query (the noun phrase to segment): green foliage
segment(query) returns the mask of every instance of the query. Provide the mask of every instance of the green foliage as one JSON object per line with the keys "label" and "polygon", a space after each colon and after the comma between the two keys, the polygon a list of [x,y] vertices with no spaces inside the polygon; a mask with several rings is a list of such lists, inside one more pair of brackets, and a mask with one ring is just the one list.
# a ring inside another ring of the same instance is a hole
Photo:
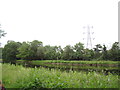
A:
{"label": "green foliage", "polygon": [[50,59],[48,60],[56,59],[55,54],[56,56],[56,52],[54,47],[49,45],[47,45],[43,48],[45,48],[45,59]]}
{"label": "green foliage", "polygon": [[103,47],[99,44],[95,45],[96,47],[94,49],[94,58],[97,59],[103,54],[101,54],[102,48]]}
{"label": "green foliage", "polygon": [[91,72],[87,73],[83,72],[76,72],[70,71],[69,73],[67,72],[61,72],[60,70],[56,70],[54,69],[50,70],[40,67],[42,68],[25,68],[21,66],[16,66],[7,64],[3,64],[2,67],[4,68],[3,71],[3,75],[2,79],[5,87],[8,88],[13,88],[30,89],[48,88],[118,88],[118,82],[119,80],[118,75],[113,75],[109,73],[108,75],[105,75],[101,73]]}
{"label": "green foliage", "polygon": [[53,49],[54,50],[54,54],[55,58],[53,59],[59,60],[57,59],[61,59],[61,55],[63,52],[62,48],[60,47],[62,46],[54,46]]}
{"label": "green foliage", "polygon": [[62,55],[63,55],[62,59],[68,60],[72,60],[73,58],[74,53],[73,48],[72,46],[68,45],[64,48],[64,50]]}
{"label": "green foliage", "polygon": [[[36,60],[37,61],[34,60],[30,62],[33,62],[34,64],[45,63],[62,63],[75,64],[118,64],[116,65],[120,64],[120,61],[101,61],[103,60],[99,61],[79,61],[71,60],[73,61],[60,60],[40,60],[42,61]],[[20,61],[22,60],[17,60]]]}
{"label": "green foliage", "polygon": [[50,59],[48,60],[56,59],[56,60],[61,58],[61,50],[62,50],[60,46],[53,46],[47,45],[43,47],[44,49],[44,59]]}
{"label": "green foliage", "polygon": [[83,55],[83,59],[86,60],[92,60],[94,57],[94,52],[91,48],[91,50],[87,49],[82,50],[84,51]]}
{"label": "green foliage", "polygon": [[38,47],[44,46],[43,45],[43,43],[41,41],[35,40],[31,42],[30,43],[30,50],[31,54],[30,52],[30,58],[36,60],[34,59],[38,59],[37,56],[37,51]]}
{"label": "green foliage", "polygon": [[2,57],[4,62],[8,62],[15,63],[16,59],[19,59],[15,56],[18,54],[18,48],[19,48],[21,44],[19,42],[9,41],[8,41],[6,46],[5,44],[5,48],[4,46],[2,53]]}
{"label": "green foliage", "polygon": [[16,56],[19,58],[24,59],[28,59],[30,56],[30,45],[28,43],[24,42],[22,44],[18,49],[19,52]]}
{"label": "green foliage", "polygon": [[108,59],[108,53],[107,49],[105,45],[103,45],[103,49],[101,59],[106,60]]}
{"label": "green foliage", "polygon": [[2,49],[4,48],[0,48],[0,59],[2,59]]}
{"label": "green foliage", "polygon": [[37,53],[36,51],[37,57],[41,60],[43,60],[45,56],[45,48],[43,46],[39,46],[37,49]]}
{"label": "green foliage", "polygon": [[[93,49],[89,49],[87,48],[85,49],[83,44],[79,42],[80,43],[76,43],[74,46],[68,45],[66,45],[62,50],[61,46],[51,46],[49,45],[43,46],[43,43],[41,41],[35,40],[31,42],[25,42],[21,43],[13,41],[12,42],[16,43],[20,44],[17,48],[13,48],[14,46],[14,45],[7,43],[3,49],[3,58],[9,61],[10,58],[11,60],[16,58],[16,59],[20,58],[18,59],[31,60],[62,60],[60,59],[69,60],[98,60],[96,61],[101,60],[108,60],[119,61],[120,59],[120,49],[118,45],[118,42],[113,43],[112,48],[109,50],[107,50],[107,47],[105,45],[101,46],[100,44],[94,45],[97,46]],[[9,53],[13,53],[13,55],[11,54]],[[5,53],[9,52],[8,53],[8,54]]]}
{"label": "green foliage", "polygon": [[[43,47],[42,42],[38,41],[38,40],[35,40],[31,42],[23,42],[22,45],[18,48],[19,53],[16,55],[18,58],[21,58],[21,59],[28,59],[28,60],[32,60],[32,59],[38,59],[38,58],[40,55],[39,53],[41,53],[42,54],[42,52],[40,50],[41,47]],[[42,56],[42,55],[41,55]],[[42,57],[41,58],[42,58]]]}
{"label": "green foliage", "polygon": [[119,42],[114,42],[116,43],[113,43],[112,47],[109,51],[109,57],[111,60],[118,61],[120,60],[120,51]]}
{"label": "green foliage", "polygon": [[75,46],[74,44],[75,55],[74,53],[75,57],[74,55],[75,59],[80,60],[84,59],[83,58],[84,48],[83,44],[79,42],[79,44],[78,42]]}

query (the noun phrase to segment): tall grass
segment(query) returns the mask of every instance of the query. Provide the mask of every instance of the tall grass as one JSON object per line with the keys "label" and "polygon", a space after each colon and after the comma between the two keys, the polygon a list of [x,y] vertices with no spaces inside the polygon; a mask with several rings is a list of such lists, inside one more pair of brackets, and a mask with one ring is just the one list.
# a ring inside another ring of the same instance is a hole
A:
{"label": "tall grass", "polygon": [[86,72],[77,72],[73,71],[67,72],[66,71],[62,72],[59,70],[52,69],[52,70],[47,69],[40,67],[42,68],[26,68],[22,66],[18,66],[7,64],[3,64],[3,75],[2,79],[4,84],[6,88],[33,88],[31,89],[38,88],[118,88],[118,81],[120,81],[118,77],[118,75],[111,75],[113,74],[106,75],[94,72],[84,73]]}
{"label": "tall grass", "polygon": [[44,62],[45,64],[45,62],[50,63],[70,63],[75,64],[73,63],[78,64],[119,64],[120,62],[120,61],[78,61],[70,60],[72,61],[59,60],[33,60],[32,62],[36,63],[40,63]]}

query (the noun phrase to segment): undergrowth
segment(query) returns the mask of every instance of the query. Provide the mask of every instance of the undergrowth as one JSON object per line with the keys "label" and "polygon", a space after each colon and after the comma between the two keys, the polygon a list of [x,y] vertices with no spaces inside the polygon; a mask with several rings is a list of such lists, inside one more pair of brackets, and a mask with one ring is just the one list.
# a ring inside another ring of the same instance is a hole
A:
{"label": "undergrowth", "polygon": [[2,66],[2,75],[3,75],[2,79],[3,83],[6,88],[13,88],[30,89],[47,88],[118,88],[118,82],[119,80],[118,75],[113,75],[109,73],[108,75],[104,75],[103,73],[91,72],[86,73],[84,72],[78,72],[74,71],[73,73],[72,69],[70,72],[65,72],[67,71],[61,72],[60,70],[56,70],[54,69],[50,70],[45,68],[39,67],[41,68],[26,68],[20,65],[16,65],[4,64]]}

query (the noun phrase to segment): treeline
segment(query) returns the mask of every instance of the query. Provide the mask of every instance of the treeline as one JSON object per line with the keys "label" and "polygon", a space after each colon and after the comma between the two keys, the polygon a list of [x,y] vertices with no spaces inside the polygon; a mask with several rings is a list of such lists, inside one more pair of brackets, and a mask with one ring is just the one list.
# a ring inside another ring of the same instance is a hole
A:
{"label": "treeline", "polygon": [[120,44],[117,42],[113,43],[111,49],[107,50],[106,46],[104,44],[103,46],[99,44],[95,45],[95,48],[92,49],[84,48],[84,45],[81,43],[80,42],[75,44],[74,46],[68,45],[63,48],[60,47],[62,46],[51,46],[49,45],[43,46],[43,43],[41,41],[35,40],[31,42],[22,42],[8,41],[4,48],[0,48],[2,49],[2,58],[4,62],[13,62],[20,59],[25,60],[62,60],[60,59],[67,60],[111,60],[116,61],[120,60],[120,49],[118,44]]}

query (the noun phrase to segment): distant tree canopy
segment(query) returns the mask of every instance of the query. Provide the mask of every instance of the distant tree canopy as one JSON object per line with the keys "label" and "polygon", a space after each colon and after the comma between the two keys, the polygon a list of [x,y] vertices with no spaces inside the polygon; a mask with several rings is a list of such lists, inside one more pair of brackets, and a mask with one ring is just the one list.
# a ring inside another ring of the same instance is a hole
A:
{"label": "distant tree canopy", "polygon": [[49,45],[43,46],[43,42],[36,40],[35,40],[31,42],[21,42],[23,43],[12,41],[8,41],[6,45],[4,46],[2,55],[4,63],[5,62],[14,62],[18,59],[29,60],[58,60],[62,59],[67,60],[98,60],[111,60],[116,61],[120,60],[120,49],[118,45],[119,43],[117,42],[113,43],[112,48],[109,50],[107,50],[107,48],[104,44],[103,46],[99,44],[95,45],[95,48],[93,49],[84,48],[84,44],[80,43],[80,42],[75,44],[74,46],[68,45],[66,45],[62,50],[61,46],[51,46]]}
{"label": "distant tree canopy", "polygon": [[0,59],[2,59],[2,49],[4,48],[0,48]]}
{"label": "distant tree canopy", "polygon": [[19,53],[18,49],[21,45],[21,43],[13,41],[8,41],[6,45],[4,47],[2,51],[2,58],[4,62],[8,62],[15,63],[16,59],[17,59],[19,58],[15,56]]}

